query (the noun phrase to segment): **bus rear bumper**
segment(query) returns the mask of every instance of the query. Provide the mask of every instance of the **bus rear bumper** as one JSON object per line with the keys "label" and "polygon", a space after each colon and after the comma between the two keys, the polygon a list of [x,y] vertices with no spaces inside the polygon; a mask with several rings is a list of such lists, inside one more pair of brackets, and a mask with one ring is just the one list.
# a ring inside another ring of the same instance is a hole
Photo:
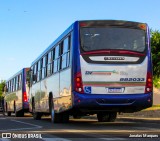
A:
{"label": "bus rear bumper", "polygon": [[102,111],[111,111],[122,112],[126,112],[126,113],[139,111],[146,108],[151,107],[153,102],[153,94],[152,92],[147,94],[108,94],[80,94],[76,92],[73,92],[74,98],[73,102],[74,104],[73,108],[82,112],[88,113],[96,113]]}

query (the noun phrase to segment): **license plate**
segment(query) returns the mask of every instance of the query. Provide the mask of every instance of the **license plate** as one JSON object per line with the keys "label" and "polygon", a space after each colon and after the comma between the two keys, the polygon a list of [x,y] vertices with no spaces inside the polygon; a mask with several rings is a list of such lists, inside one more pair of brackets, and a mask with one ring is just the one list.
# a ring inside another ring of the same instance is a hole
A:
{"label": "license plate", "polygon": [[108,88],[108,93],[123,93],[124,92],[124,88]]}

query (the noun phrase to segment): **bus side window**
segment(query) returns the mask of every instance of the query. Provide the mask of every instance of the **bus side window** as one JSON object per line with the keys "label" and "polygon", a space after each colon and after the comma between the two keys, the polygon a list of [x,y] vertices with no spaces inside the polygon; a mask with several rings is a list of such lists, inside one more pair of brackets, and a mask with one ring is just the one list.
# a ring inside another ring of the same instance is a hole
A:
{"label": "bus side window", "polygon": [[70,55],[71,43],[71,35],[69,35],[68,40],[68,45],[67,58],[67,64],[66,64],[68,68],[70,64]]}
{"label": "bus side window", "polygon": [[38,71],[38,65],[39,65],[37,61],[36,66],[36,78],[37,76],[36,82],[40,81],[39,80]]}
{"label": "bus side window", "polygon": [[58,60],[59,56],[59,46],[60,45],[56,46],[55,50],[55,54],[54,58],[55,56],[54,61],[54,73],[58,71],[59,65],[59,58]]}
{"label": "bus side window", "polygon": [[10,92],[10,80],[8,83],[8,92]]}
{"label": "bus side window", "polygon": [[62,67],[63,57],[62,59],[63,55],[63,42],[64,42],[63,40],[60,44],[60,48],[59,57],[59,70],[63,69]]}
{"label": "bus side window", "polygon": [[48,70],[48,54],[46,54],[45,59],[45,77],[49,76],[48,75],[47,68]]}
{"label": "bus side window", "polygon": [[46,75],[46,57],[45,55],[42,59],[42,63],[41,61],[42,65],[42,79],[44,79]]}
{"label": "bus side window", "polygon": [[11,91],[11,80],[9,81],[10,83],[10,93]]}
{"label": "bus side window", "polygon": [[53,48],[52,53],[52,68],[51,72],[53,75],[54,71],[54,66],[55,54],[55,48]]}
{"label": "bus side window", "polygon": [[18,85],[17,83],[18,87],[17,85],[19,91],[20,87],[20,81],[19,83],[20,79],[20,75],[18,75],[18,83],[17,81]]}
{"label": "bus side window", "polygon": [[51,70],[52,56],[52,52],[51,50],[48,54],[47,65],[47,76],[50,76],[51,74]]}
{"label": "bus side window", "polygon": [[67,67],[67,59],[68,45],[68,40],[69,42],[68,38],[68,36],[63,42],[63,50],[61,58],[61,69],[63,69]]}
{"label": "bus side window", "polygon": [[41,79],[41,64],[40,59],[37,64],[38,65],[37,70],[37,81],[40,81]]}
{"label": "bus side window", "polygon": [[13,85],[14,91],[16,91],[16,77],[12,80],[14,80],[14,84]]}
{"label": "bus side window", "polygon": [[13,86],[14,88],[13,80],[12,78],[11,83],[11,91],[12,93],[14,89]]}
{"label": "bus side window", "polygon": [[16,90],[18,90],[18,76],[16,76]]}
{"label": "bus side window", "polygon": [[33,84],[36,83],[37,79],[37,73],[36,75],[37,71],[36,68],[37,70],[37,65],[35,63],[33,70]]}
{"label": "bus side window", "polygon": [[20,74],[19,77],[19,89],[21,89],[22,85],[21,86],[22,80],[22,74]]}
{"label": "bus side window", "polygon": [[43,65],[43,58],[41,58],[40,63],[40,78],[41,76],[40,81],[42,79],[42,75]]}

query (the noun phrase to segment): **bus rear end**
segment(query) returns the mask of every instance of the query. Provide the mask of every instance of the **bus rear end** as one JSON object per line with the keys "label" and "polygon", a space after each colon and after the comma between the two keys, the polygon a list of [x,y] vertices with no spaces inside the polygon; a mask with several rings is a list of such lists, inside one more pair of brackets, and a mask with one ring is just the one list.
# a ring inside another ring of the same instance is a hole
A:
{"label": "bus rear end", "polygon": [[29,89],[30,75],[30,68],[24,68],[23,71],[23,81],[22,96],[23,110],[27,112],[28,112],[29,108],[29,104],[28,100],[29,94]]}
{"label": "bus rear end", "polygon": [[103,113],[111,113],[112,117],[117,112],[135,112],[152,106],[153,89],[152,86],[152,74],[151,57],[149,37],[149,32],[147,24],[134,22],[118,21],[81,21],[78,23],[79,33],[79,44],[76,45],[79,46],[78,54],[79,52],[79,57],[76,57],[76,66],[74,74],[74,107],[79,110],[79,112],[92,114],[96,114],[100,122],[103,118]]}

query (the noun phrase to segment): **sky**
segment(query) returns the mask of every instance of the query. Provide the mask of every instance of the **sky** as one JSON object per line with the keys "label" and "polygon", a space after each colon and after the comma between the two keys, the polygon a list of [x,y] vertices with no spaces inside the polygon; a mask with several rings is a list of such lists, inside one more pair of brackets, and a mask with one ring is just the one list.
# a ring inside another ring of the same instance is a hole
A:
{"label": "sky", "polygon": [[30,67],[31,63],[68,27],[76,20],[122,20],[142,22],[146,23],[154,30],[160,30],[160,0],[0,0],[0,80],[6,80],[20,70],[25,67]]}

